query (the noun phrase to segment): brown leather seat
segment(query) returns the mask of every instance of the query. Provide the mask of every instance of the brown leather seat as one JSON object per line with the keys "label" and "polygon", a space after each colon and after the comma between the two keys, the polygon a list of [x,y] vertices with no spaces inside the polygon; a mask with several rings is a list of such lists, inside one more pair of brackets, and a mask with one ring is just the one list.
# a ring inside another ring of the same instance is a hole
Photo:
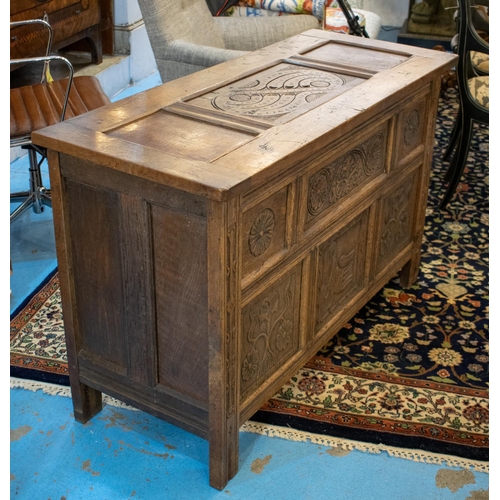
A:
{"label": "brown leather seat", "polygon": [[[60,119],[68,83],[68,78],[48,83],[42,83],[10,89],[10,134],[11,138],[27,136],[36,130],[58,123]],[[109,103],[109,99],[104,92],[98,79],[92,76],[79,76],[73,78],[67,107],[64,119],[66,120],[102,106]]]}
{"label": "brown leather seat", "polygon": [[[42,76],[36,83],[10,89],[10,147],[20,147],[27,150],[29,165],[29,175],[28,190],[9,194],[11,202],[20,203],[10,214],[10,222],[15,221],[27,208],[32,208],[34,213],[42,213],[45,206],[52,207],[50,190],[43,185],[41,165],[46,157],[46,150],[32,142],[31,137],[32,132],[95,109],[110,102],[97,78],[93,76],[74,76],[73,66],[69,60],[59,55],[51,55],[53,31],[45,16],[44,19],[32,19],[10,23],[11,28],[34,25],[43,26],[47,33],[47,43],[45,57],[32,57],[10,60],[11,68],[18,68],[28,64],[40,65]],[[53,81],[49,65],[56,61],[67,66],[68,78]]]}

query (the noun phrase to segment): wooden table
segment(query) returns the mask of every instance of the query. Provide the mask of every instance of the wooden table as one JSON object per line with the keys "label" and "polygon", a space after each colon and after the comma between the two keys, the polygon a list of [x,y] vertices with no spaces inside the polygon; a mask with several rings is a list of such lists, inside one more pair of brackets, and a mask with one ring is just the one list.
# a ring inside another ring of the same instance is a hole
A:
{"label": "wooden table", "polygon": [[209,440],[210,484],[221,490],[238,469],[238,429],[398,271],[404,287],[413,283],[418,272],[440,77],[457,59],[451,54],[314,30],[280,43],[153,89],[36,133],[33,141],[48,148],[58,256],[71,385],[76,420],[84,423],[100,410],[102,391]]}

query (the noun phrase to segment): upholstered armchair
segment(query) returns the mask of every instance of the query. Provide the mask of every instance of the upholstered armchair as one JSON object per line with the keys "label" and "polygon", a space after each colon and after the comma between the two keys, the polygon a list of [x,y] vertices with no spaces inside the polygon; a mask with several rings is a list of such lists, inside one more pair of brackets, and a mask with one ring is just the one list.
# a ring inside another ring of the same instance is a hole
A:
{"label": "upholstered armchair", "polygon": [[[289,14],[296,15],[299,13],[306,12],[323,22],[323,9],[327,0],[310,0],[310,3],[305,2],[301,3],[296,0],[281,0],[277,2],[273,0],[241,0],[235,5],[230,7],[224,14],[225,16],[244,17],[259,17],[288,15]],[[382,24],[382,19],[377,13],[369,11],[365,5],[364,0],[349,0],[349,4],[353,10],[354,14],[359,16],[360,21],[364,26],[369,37],[374,39],[378,37]],[[327,3],[331,7],[339,7],[337,0],[331,0]],[[343,20],[342,25],[346,25],[345,19],[342,15]]]}
{"label": "upholstered armchair", "polygon": [[318,19],[310,15],[298,15],[257,18],[213,17],[205,0],[138,0],[161,78],[164,83],[240,56],[249,51],[253,51],[295,35],[307,30],[321,27]]}

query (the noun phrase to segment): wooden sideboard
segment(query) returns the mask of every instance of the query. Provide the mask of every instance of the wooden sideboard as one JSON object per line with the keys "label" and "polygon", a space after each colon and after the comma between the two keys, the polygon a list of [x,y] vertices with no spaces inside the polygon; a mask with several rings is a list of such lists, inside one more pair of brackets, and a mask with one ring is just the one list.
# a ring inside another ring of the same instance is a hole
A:
{"label": "wooden sideboard", "polygon": [[[53,49],[58,50],[81,41],[85,40],[87,49],[91,54],[93,63],[98,64],[102,63],[102,31],[110,28],[110,0],[10,0],[10,22],[34,19],[43,19],[46,14],[53,29]],[[45,55],[47,40],[47,30],[40,26],[24,26],[11,29],[10,55],[12,59]]]}
{"label": "wooden sideboard", "polygon": [[221,490],[238,469],[238,429],[398,271],[403,287],[412,284],[418,273],[437,105],[441,74],[455,63],[456,55],[316,30],[312,30],[272,46],[150,90],[33,134],[34,142],[48,148],[61,288],[75,419],[84,423],[101,409],[101,391],[209,439],[210,484]]}

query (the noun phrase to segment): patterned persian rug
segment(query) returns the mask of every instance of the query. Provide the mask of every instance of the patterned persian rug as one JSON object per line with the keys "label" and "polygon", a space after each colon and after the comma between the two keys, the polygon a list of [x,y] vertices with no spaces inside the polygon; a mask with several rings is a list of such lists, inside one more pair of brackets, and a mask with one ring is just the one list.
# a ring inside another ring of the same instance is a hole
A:
{"label": "patterned persian rug", "polygon": [[[478,463],[488,461],[489,404],[488,281],[488,158],[488,127],[477,127],[467,167],[456,194],[445,211],[437,208],[445,187],[443,180],[447,165],[441,162],[456,115],[458,100],[456,91],[450,89],[440,100],[433,165],[419,279],[410,289],[402,289],[396,277],[385,287],[242,428],[247,431],[311,439],[315,437],[351,440],[376,446],[402,448],[419,457],[426,453],[458,458],[453,464],[462,465],[461,459]],[[11,376],[68,385],[64,331],[57,274],[53,274],[11,320]]]}

